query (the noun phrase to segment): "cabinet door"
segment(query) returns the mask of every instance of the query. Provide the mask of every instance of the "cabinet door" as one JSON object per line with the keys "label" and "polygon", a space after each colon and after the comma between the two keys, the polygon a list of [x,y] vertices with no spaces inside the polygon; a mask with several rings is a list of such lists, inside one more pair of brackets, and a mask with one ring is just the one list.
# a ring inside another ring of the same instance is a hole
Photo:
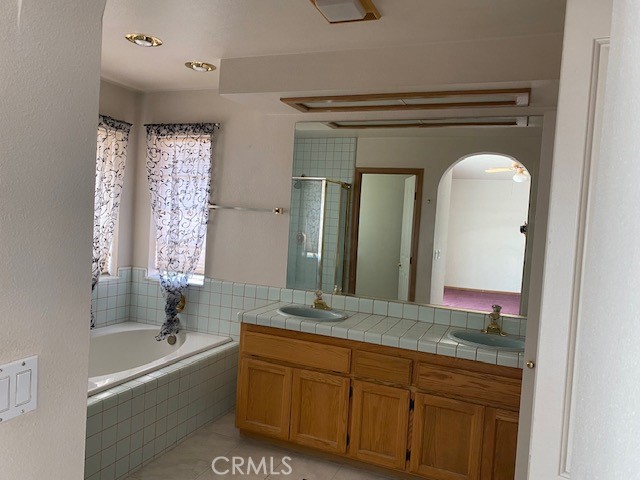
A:
{"label": "cabinet door", "polygon": [[290,400],[291,390],[292,372],[291,368],[247,358],[241,358],[238,382],[238,393],[236,413],[236,423],[238,428],[285,440],[289,437]]}
{"label": "cabinet door", "polygon": [[344,453],[346,448],[349,396],[349,379],[340,376],[303,370],[293,369],[293,377],[290,440],[300,444],[332,452]]}
{"label": "cabinet door", "polygon": [[513,480],[515,475],[516,450],[518,426],[518,413],[514,412],[492,408],[487,408],[485,415],[485,424],[482,469],[482,480]]}
{"label": "cabinet door", "polygon": [[419,393],[415,397],[415,407],[414,411],[410,471],[427,477],[434,480],[479,480],[480,474],[483,434],[484,407],[461,401]]}
{"label": "cabinet door", "polygon": [[353,381],[353,388],[351,434],[350,455],[360,460],[391,468],[404,469],[406,461],[406,455],[410,392],[407,390],[358,381]]}

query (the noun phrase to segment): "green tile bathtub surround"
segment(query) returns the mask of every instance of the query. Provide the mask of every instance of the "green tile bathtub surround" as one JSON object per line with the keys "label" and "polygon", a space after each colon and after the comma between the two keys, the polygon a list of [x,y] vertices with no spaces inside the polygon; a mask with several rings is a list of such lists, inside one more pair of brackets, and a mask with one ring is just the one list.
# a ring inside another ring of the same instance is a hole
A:
{"label": "green tile bathtub surround", "polygon": [[[235,385],[237,373],[238,343],[232,342],[210,351],[204,352],[125,384],[89,398],[87,402],[87,412],[95,413],[87,417],[87,436],[85,470],[85,480],[96,478],[123,478],[171,448],[201,427],[226,413],[233,408],[235,401]],[[180,401],[184,403],[181,409],[177,408]],[[118,404],[119,397],[125,400]]]}
{"label": "green tile bathtub surround", "polygon": [[118,423],[117,428],[117,440],[119,441],[131,435],[131,418],[128,418]]}
{"label": "green tile bathtub surround", "polygon": [[102,436],[101,443],[102,449],[108,448],[116,443],[117,439],[117,425],[111,426],[113,427],[105,428],[102,432]]}
{"label": "green tile bathtub surround", "polygon": [[114,444],[102,450],[101,455],[101,469],[104,469],[111,465],[115,463],[116,451],[116,445]]}
{"label": "green tile bathtub surround", "polygon": [[118,416],[117,405],[111,408],[103,411],[102,416],[102,428],[108,428],[117,424],[118,420]]}

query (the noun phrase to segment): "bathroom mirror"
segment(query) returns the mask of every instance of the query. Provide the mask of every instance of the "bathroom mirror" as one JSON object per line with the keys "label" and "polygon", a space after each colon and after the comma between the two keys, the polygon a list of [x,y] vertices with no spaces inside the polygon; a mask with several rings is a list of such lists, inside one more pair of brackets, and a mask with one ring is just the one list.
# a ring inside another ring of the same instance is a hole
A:
{"label": "bathroom mirror", "polygon": [[296,125],[291,190],[291,213],[287,275],[287,288],[313,289],[382,299],[407,301],[489,312],[493,303],[502,304],[504,313],[526,315],[531,247],[527,239],[535,227],[535,201],[536,195],[542,131],[542,117],[526,117],[513,125],[471,125],[429,128],[399,123],[392,126],[375,124],[346,126],[331,122],[301,122]]}

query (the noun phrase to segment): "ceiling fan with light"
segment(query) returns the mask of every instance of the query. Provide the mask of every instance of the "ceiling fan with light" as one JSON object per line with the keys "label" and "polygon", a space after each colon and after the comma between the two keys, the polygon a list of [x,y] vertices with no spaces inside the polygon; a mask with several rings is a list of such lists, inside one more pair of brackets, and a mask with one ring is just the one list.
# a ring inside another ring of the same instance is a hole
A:
{"label": "ceiling fan with light", "polygon": [[526,168],[515,161],[510,167],[499,167],[487,169],[486,168],[485,172],[490,174],[495,173],[515,171],[513,178],[514,182],[522,183],[527,181],[530,179],[530,175]]}

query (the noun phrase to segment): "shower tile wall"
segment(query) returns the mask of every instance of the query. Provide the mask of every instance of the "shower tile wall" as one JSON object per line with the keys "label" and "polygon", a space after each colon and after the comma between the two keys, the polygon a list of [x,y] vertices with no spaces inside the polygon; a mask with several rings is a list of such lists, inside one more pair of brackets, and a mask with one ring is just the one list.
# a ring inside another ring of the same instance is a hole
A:
{"label": "shower tile wall", "polygon": [[[356,151],[356,138],[295,138],[294,150],[293,176],[324,177],[352,184],[355,165]],[[326,218],[323,249],[325,253],[323,261],[323,279],[322,290],[326,292],[333,291],[336,269],[335,254],[338,242],[338,226],[340,207],[340,188],[334,185],[329,185],[327,191],[326,210],[325,214]],[[315,285],[315,268],[304,268],[294,271],[296,263],[296,249],[289,249],[288,265],[293,268],[287,272],[287,285]],[[295,229],[295,221],[299,216],[297,209],[302,207],[292,197],[291,214],[292,224]],[[321,199],[317,198],[318,204]]]}
{"label": "shower tile wall", "polygon": [[131,267],[123,267],[118,269],[118,274],[114,277],[102,277],[99,281],[97,286],[92,292],[92,312],[94,316],[96,327],[100,327],[128,321],[130,314],[130,297]]}

